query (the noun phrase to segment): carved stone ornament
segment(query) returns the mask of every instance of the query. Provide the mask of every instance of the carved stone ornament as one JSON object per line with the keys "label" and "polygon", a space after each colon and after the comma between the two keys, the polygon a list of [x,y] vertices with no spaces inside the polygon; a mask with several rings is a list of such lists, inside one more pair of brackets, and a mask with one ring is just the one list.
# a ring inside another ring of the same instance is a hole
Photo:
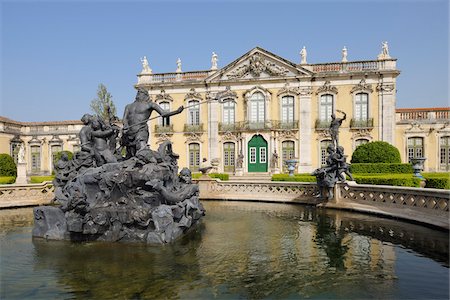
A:
{"label": "carved stone ornament", "polygon": [[420,126],[422,125],[416,122],[412,122],[414,123],[411,123],[411,127],[405,130],[405,132],[410,133],[423,133],[427,132]]}
{"label": "carved stone ornament", "polygon": [[226,99],[233,99],[233,100],[237,98],[237,93],[233,91],[231,91],[231,87],[229,86],[227,86],[225,90],[225,91],[218,92],[216,96],[216,99],[221,103]]}
{"label": "carved stone ornament", "polygon": [[302,88],[299,88],[299,95],[302,96],[310,96],[312,93],[312,88],[310,87],[306,87]]}
{"label": "carved stone ornament", "polygon": [[49,140],[49,143],[54,144],[62,144],[63,142],[59,137],[58,135],[53,135],[51,140]]}
{"label": "carved stone ornament", "polygon": [[395,85],[393,84],[378,84],[377,87],[377,91],[386,92],[391,92],[395,89]]}
{"label": "carved stone ornament", "polygon": [[185,100],[192,99],[202,100],[202,97],[200,93],[196,92],[194,88],[191,88],[189,92],[185,95]]}
{"label": "carved stone ornament", "polygon": [[317,136],[317,140],[320,140],[331,139],[331,135],[328,129],[327,130],[323,130],[318,132]]}
{"label": "carved stone ornament", "polygon": [[163,133],[159,134],[157,142],[159,144],[161,144],[166,141],[170,141],[170,138],[168,134],[166,133]]}
{"label": "carved stone ornament", "polygon": [[249,64],[241,66],[229,74],[228,73],[228,78],[241,78],[250,73],[253,77],[259,77],[263,72],[268,74],[271,76],[285,76],[289,71],[285,68],[277,65],[263,58],[259,53],[254,53],[249,59]]}
{"label": "carved stone ornament", "polygon": [[299,92],[299,88],[294,87],[290,87],[288,82],[287,84],[286,82],[285,86],[278,91],[277,96],[279,96],[283,94],[290,94],[297,95],[301,92]]}
{"label": "carved stone ornament", "polygon": [[28,144],[32,145],[33,144],[39,144],[39,145],[43,143],[43,141],[42,141],[37,138],[38,137],[34,135],[30,141],[28,141]]}
{"label": "carved stone ornament", "polygon": [[296,139],[297,137],[294,130],[284,130],[279,132],[279,139],[282,140],[288,140]]}
{"label": "carved stone ornament", "polygon": [[238,136],[234,133],[228,131],[226,132],[222,135],[222,141],[238,141]]}
{"label": "carved stone ornament", "polygon": [[244,92],[245,98],[244,96],[244,101],[247,102],[254,93],[259,92],[263,93],[263,94],[266,98],[270,100],[270,98],[271,92],[267,89],[261,86],[254,86],[254,87]]}
{"label": "carved stone ornament", "polygon": [[156,95],[155,97],[155,101],[157,102],[166,100],[172,102],[174,101],[172,97],[168,94],[167,95],[164,89],[162,89],[160,93],[161,94]]}
{"label": "carved stone ornament", "polygon": [[338,89],[334,86],[331,85],[330,81],[325,81],[324,85],[318,88],[318,91],[317,89],[316,94],[325,93],[331,93],[336,94],[338,93]]}
{"label": "carved stone ornament", "polygon": [[184,143],[197,142],[202,143],[202,140],[200,139],[200,135],[195,133],[188,133],[184,134],[186,135],[186,142]]}
{"label": "carved stone ornament", "polygon": [[358,130],[353,132],[352,137],[353,140],[364,138],[370,140],[372,140],[372,138],[370,134],[371,130],[372,129],[360,129]]}
{"label": "carved stone ornament", "polygon": [[367,84],[364,78],[363,78],[358,85],[354,86],[351,90],[350,93],[354,93],[358,91],[366,91],[372,94],[373,90],[370,84]]}

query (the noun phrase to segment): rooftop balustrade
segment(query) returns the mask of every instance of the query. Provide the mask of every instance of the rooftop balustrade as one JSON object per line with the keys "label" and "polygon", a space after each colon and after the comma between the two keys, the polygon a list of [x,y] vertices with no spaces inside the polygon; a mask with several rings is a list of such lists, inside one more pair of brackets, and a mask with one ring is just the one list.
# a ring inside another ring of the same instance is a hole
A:
{"label": "rooftop balustrade", "polygon": [[396,119],[397,123],[405,123],[405,124],[413,122],[427,123],[448,122],[450,121],[450,107],[445,107],[441,108],[401,108],[396,110]]}

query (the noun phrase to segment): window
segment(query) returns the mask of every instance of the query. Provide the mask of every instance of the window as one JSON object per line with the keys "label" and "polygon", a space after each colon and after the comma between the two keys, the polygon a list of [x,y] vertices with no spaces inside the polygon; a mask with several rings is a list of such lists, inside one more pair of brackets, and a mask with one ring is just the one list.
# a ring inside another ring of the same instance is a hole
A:
{"label": "window", "polygon": [[293,159],[295,156],[295,145],[293,141],[284,141],[282,144],[282,158],[283,172],[287,172],[287,166],[285,162],[286,160]]}
{"label": "window", "polygon": [[293,123],[294,121],[294,97],[292,96],[283,96],[281,102],[281,117],[282,123]]}
{"label": "window", "polygon": [[321,141],[320,146],[320,153],[321,157],[320,158],[320,162],[321,166],[325,166],[326,164],[327,157],[328,155],[327,151],[327,147],[332,143],[331,140],[323,140],[325,141]]}
{"label": "window", "polygon": [[51,168],[52,170],[55,162],[55,158],[57,157],[55,157],[57,153],[62,151],[62,146],[60,145],[52,145],[51,148]]}
{"label": "window", "polygon": [[256,163],[256,147],[250,147],[250,163],[252,164]]}
{"label": "window", "polygon": [[450,136],[440,137],[440,169],[445,171],[449,171],[450,169]]}
{"label": "window", "polygon": [[226,142],[228,143],[224,143],[223,147],[224,151],[224,171],[227,172],[234,172],[235,168],[235,144],[230,142]]}
{"label": "window", "polygon": [[263,147],[261,147],[259,148],[260,152],[259,159],[260,157],[260,163],[266,163],[267,159],[267,148]]}
{"label": "window", "polygon": [[16,164],[18,163],[18,154],[21,144],[22,143],[12,142],[10,145],[11,156]]}
{"label": "window", "polygon": [[235,121],[235,104],[233,100],[229,99],[227,99],[223,104],[223,123],[226,124],[233,124]]}
{"label": "window", "polygon": [[[162,118],[159,118],[159,125],[165,126],[169,126],[170,124],[169,118],[164,117],[160,117]],[[169,102],[165,101],[159,103],[160,107],[165,111],[169,112],[170,110],[170,106]]]}
{"label": "window", "polygon": [[356,121],[364,121],[368,120],[368,94],[366,93],[358,93],[357,95],[356,93],[355,104],[355,113],[354,117]]}
{"label": "window", "polygon": [[188,119],[189,125],[200,125],[200,117],[199,104],[200,102],[196,100],[193,100],[188,102],[188,106],[190,106],[189,110],[188,111]]}
{"label": "window", "polygon": [[329,94],[325,94],[320,97],[319,114],[320,120],[323,121],[331,121],[331,115],[333,111],[333,95]]}
{"label": "window", "polygon": [[193,172],[199,171],[200,161],[200,145],[197,143],[193,143],[189,144],[189,169]]}
{"label": "window", "polygon": [[411,137],[413,138],[408,138],[407,153],[408,151],[408,159],[423,157],[424,153],[423,142],[423,138],[419,137]]}
{"label": "window", "polygon": [[367,139],[357,139],[355,142],[355,148],[356,148],[361,145],[368,143],[370,141]]}
{"label": "window", "polygon": [[264,123],[265,119],[265,108],[264,97],[262,93],[258,92],[252,95],[250,99],[250,122],[253,123]]}
{"label": "window", "polygon": [[38,172],[41,170],[40,147],[41,146],[32,146],[30,147],[31,159],[31,171],[34,172]]}

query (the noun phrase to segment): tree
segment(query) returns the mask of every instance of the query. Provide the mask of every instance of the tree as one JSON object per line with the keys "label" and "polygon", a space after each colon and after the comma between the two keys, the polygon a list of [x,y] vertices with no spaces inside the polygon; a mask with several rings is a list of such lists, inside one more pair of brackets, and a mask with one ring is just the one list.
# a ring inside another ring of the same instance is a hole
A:
{"label": "tree", "polygon": [[10,155],[6,154],[0,154],[0,176],[16,176],[17,172],[17,168],[13,158]]}
{"label": "tree", "polygon": [[96,115],[104,120],[109,120],[111,117],[116,115],[116,108],[112,100],[112,96],[107,90],[106,86],[102,84],[99,84],[97,92],[97,98],[93,99],[90,106],[92,110]]}
{"label": "tree", "polygon": [[375,141],[358,146],[352,154],[351,163],[401,163],[401,159],[399,151],[397,148],[386,142],[379,141]]}

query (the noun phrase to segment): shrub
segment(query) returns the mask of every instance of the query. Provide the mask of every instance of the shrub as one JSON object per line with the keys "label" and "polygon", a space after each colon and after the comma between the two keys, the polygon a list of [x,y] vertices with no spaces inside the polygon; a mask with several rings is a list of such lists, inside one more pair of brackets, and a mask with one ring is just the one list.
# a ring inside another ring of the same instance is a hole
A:
{"label": "shrub", "polygon": [[355,181],[360,184],[383,185],[399,186],[414,187],[420,187],[421,180],[412,174],[375,174],[377,175],[371,174],[355,174],[354,177]]}
{"label": "shrub", "polygon": [[15,183],[16,177],[14,176],[3,176],[1,177],[0,178],[0,184],[10,184]]}
{"label": "shrub", "polygon": [[71,151],[63,150],[65,151],[60,151],[55,153],[53,157],[53,165],[55,165],[60,159],[63,153],[66,153],[68,155],[68,159],[71,160],[72,160],[73,156],[73,153]]}
{"label": "shrub", "polygon": [[352,154],[351,163],[401,163],[400,153],[399,153],[398,149],[386,142],[378,141],[374,141],[376,142],[371,142],[358,146]]}
{"label": "shrub", "polygon": [[0,176],[16,176],[17,174],[17,167],[15,163],[13,158],[10,155],[6,154],[0,154]]}
{"label": "shrub", "polygon": [[[223,181],[225,181],[229,180],[229,174],[225,173],[211,173],[207,175],[211,178],[215,178],[219,179]],[[197,173],[192,173],[192,178],[195,179],[199,179],[202,175],[202,173],[201,173],[195,172]]]}
{"label": "shrub", "polygon": [[376,173],[397,174],[401,173],[406,174],[413,174],[412,164],[406,163],[352,163],[350,169],[352,174],[365,173]]}
{"label": "shrub", "polygon": [[316,177],[307,173],[302,173],[298,174],[294,174],[294,176],[292,177],[288,175],[290,174],[273,174],[271,180],[274,181],[281,181],[300,182],[316,182]]}
{"label": "shrub", "polygon": [[31,176],[30,179],[30,183],[41,183],[45,181],[52,181],[54,178],[54,176]]}
{"label": "shrub", "polygon": [[426,180],[426,183],[425,188],[449,189],[450,189],[450,174],[448,173],[422,173],[422,174]]}

